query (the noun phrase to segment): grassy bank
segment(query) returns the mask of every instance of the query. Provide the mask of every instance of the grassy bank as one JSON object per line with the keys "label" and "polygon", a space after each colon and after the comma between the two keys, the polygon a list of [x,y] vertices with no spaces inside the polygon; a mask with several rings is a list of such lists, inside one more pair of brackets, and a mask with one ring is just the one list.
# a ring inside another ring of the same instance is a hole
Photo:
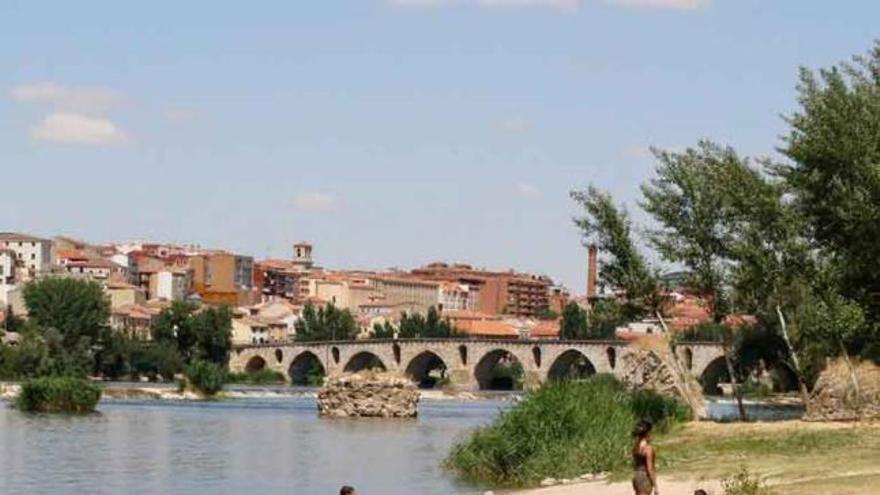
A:
{"label": "grassy bank", "polygon": [[464,479],[493,486],[512,487],[535,485],[545,478],[575,478],[585,474],[618,469],[627,464],[631,439],[630,434],[637,419],[650,418],[659,425],[664,426],[686,416],[685,409],[672,401],[649,392],[629,393],[612,377],[598,376],[586,381],[562,382],[546,385],[500,416],[493,424],[475,431],[467,439],[455,446],[446,461],[446,466]]}
{"label": "grassy bank", "polygon": [[877,461],[880,450],[880,424],[803,423],[798,420],[774,423],[720,424],[712,423],[691,423],[675,429],[673,433],[659,437],[656,441],[660,473],[682,479],[719,479],[727,476],[739,466],[743,466],[766,479],[778,494],[816,495],[880,493],[880,466]]}
{"label": "grassy bank", "polygon": [[[690,495],[697,488],[706,488],[710,494],[719,495],[724,493],[719,481],[730,477],[744,468],[767,484],[773,495],[859,495],[880,493],[880,468],[877,464],[877,454],[880,450],[880,424],[828,423],[810,423],[798,421],[735,424],[727,423],[694,422],[675,427],[669,433],[657,436],[654,443],[658,456],[658,469],[661,493]],[[566,486],[524,491],[520,495],[632,495],[629,466],[623,466],[614,472],[613,482]]]}

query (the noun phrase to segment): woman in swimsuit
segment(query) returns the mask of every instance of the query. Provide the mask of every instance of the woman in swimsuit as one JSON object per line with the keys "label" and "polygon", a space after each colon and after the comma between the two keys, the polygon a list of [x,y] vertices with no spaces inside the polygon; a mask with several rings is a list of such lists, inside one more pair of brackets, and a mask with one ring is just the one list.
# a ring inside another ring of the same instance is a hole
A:
{"label": "woman in swimsuit", "polygon": [[657,486],[654,451],[650,443],[650,436],[652,428],[652,424],[647,421],[640,421],[633,432],[634,444],[632,452],[634,469],[633,484],[635,495],[660,495]]}

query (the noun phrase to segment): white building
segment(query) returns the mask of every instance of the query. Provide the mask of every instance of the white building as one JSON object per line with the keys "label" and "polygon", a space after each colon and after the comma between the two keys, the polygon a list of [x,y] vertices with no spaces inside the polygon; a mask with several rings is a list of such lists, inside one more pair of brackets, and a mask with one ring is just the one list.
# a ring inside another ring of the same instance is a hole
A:
{"label": "white building", "polygon": [[0,233],[0,249],[7,249],[15,252],[16,262],[16,267],[24,272],[27,278],[31,278],[42,272],[49,270],[52,262],[52,241],[47,239],[43,239],[24,234],[14,233]]}
{"label": "white building", "polygon": [[169,301],[181,301],[187,298],[191,292],[192,286],[192,275],[191,271],[184,269],[164,269],[156,272],[153,276],[155,280],[155,287],[151,287],[151,297]]}
{"label": "white building", "polygon": [[13,251],[5,248],[0,248],[0,285],[10,285],[15,283],[15,270],[17,254]]}

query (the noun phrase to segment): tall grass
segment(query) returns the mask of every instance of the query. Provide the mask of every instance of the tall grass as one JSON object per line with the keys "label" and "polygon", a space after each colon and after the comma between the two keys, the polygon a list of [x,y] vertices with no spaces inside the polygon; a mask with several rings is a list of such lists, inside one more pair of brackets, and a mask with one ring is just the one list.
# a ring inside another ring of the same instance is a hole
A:
{"label": "tall grass", "polygon": [[614,470],[629,462],[630,436],[634,424],[641,414],[664,424],[680,419],[681,406],[672,407],[666,399],[647,393],[629,393],[614,377],[598,376],[585,381],[564,381],[546,385],[507,412],[502,413],[494,423],[473,432],[470,437],[455,446],[445,462],[446,467],[468,481],[503,487],[531,486],[546,478],[572,478],[588,473]]}

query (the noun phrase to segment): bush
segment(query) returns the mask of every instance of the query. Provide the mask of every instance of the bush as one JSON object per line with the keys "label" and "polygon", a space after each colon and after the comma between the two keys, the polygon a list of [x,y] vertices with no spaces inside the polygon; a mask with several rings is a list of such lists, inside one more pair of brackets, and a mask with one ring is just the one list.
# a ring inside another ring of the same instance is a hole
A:
{"label": "bush", "polygon": [[455,446],[445,462],[446,467],[468,481],[503,487],[515,487],[533,485],[546,478],[574,478],[584,474],[613,470],[628,464],[632,427],[644,415],[660,424],[670,424],[686,416],[685,409],[672,401],[647,392],[630,393],[612,376],[599,375],[587,380],[549,383],[500,416],[493,424],[476,430],[471,436]]}
{"label": "bush", "polygon": [[722,481],[722,486],[724,490],[724,495],[775,495],[775,493],[766,487],[757,477],[753,477],[749,471],[743,466],[739,472],[728,478]]}
{"label": "bush", "polygon": [[218,365],[207,361],[195,361],[186,369],[186,376],[191,386],[197,391],[205,396],[213,396],[222,390],[227,378],[226,371]]}
{"label": "bush", "polygon": [[650,421],[654,427],[655,431],[662,433],[668,431],[669,427],[675,424],[691,420],[691,410],[684,404],[673,398],[662,395],[652,390],[638,390],[630,393],[630,406],[636,418]]}
{"label": "bush", "polygon": [[44,377],[30,380],[22,384],[21,392],[15,402],[15,407],[20,410],[26,412],[57,413],[69,413],[80,414],[93,412],[101,396],[101,388],[85,379],[70,377]]}

